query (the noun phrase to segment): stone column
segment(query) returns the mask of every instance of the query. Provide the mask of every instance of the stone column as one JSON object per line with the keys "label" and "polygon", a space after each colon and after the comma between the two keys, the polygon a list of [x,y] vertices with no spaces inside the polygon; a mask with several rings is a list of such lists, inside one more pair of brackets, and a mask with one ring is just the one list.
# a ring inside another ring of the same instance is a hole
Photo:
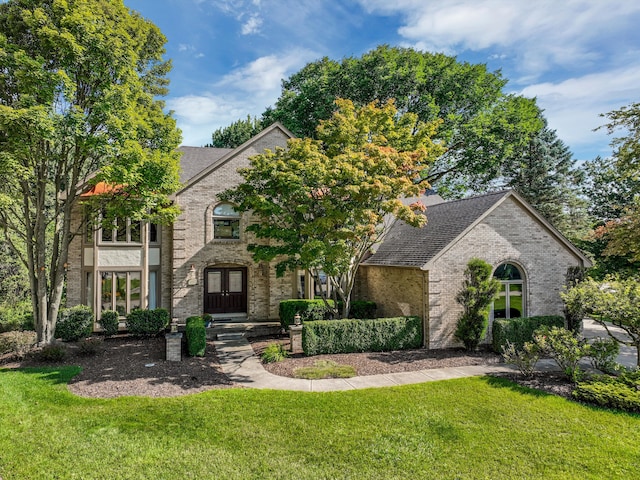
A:
{"label": "stone column", "polygon": [[182,354],[182,338],[183,334],[180,332],[173,333],[165,333],[166,345],[166,361],[175,361],[180,362]]}
{"label": "stone column", "polygon": [[293,353],[303,353],[302,342],[302,333],[303,325],[289,325],[290,339],[290,351]]}

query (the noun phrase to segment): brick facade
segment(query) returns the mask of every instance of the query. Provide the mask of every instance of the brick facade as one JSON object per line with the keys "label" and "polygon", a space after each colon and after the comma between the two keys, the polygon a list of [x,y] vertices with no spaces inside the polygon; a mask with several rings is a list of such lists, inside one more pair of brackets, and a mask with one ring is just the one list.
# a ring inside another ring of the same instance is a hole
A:
{"label": "brick facade", "polygon": [[[402,268],[364,265],[360,267],[358,297],[376,301],[384,314],[421,315],[428,324],[428,348],[445,348],[460,345],[453,336],[457,319],[462,310],[455,297],[462,285],[463,275],[467,262],[475,256],[486,261],[496,268],[507,261],[518,266],[524,275],[524,303],[526,316],[562,314],[563,305],[559,294],[565,281],[565,274],[569,266],[583,265],[583,260],[555,236],[550,229],[513,197],[509,197],[460,238],[446,248],[423,268]],[[424,279],[420,290],[420,278]],[[490,341],[490,330],[486,342]]]}

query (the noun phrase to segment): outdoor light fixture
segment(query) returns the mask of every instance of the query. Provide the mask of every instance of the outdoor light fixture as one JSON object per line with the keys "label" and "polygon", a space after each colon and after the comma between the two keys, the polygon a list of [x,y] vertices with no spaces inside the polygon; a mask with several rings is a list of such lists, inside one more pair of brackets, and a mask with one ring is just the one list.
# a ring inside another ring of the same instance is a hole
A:
{"label": "outdoor light fixture", "polygon": [[296,313],[294,317],[294,325],[299,326],[301,323],[301,317],[299,313]]}

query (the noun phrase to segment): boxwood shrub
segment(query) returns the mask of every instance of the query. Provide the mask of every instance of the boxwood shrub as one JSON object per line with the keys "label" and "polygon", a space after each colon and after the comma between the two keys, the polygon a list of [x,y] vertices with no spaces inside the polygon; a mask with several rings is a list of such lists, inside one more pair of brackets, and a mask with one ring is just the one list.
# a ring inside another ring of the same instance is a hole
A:
{"label": "boxwood shrub", "polygon": [[[289,300],[281,301],[279,305],[279,312],[280,322],[283,328],[287,329],[290,325],[294,323],[294,315],[299,312],[302,321],[319,320],[324,320],[328,318],[330,313],[322,299],[293,299]],[[329,300],[330,305],[333,305],[333,301]]]}
{"label": "boxwood shrub", "polygon": [[302,333],[302,345],[304,353],[308,356],[322,354],[385,351],[419,348],[422,344],[422,324],[419,317],[398,317],[368,320],[352,319],[307,322]]}
{"label": "boxwood shrub", "polygon": [[167,328],[170,320],[168,310],[161,308],[151,310],[147,310],[137,309],[130,312],[126,319],[126,326],[129,333],[139,336],[153,336],[157,335]]}
{"label": "boxwood shrub", "polygon": [[56,325],[55,334],[55,338],[60,338],[64,341],[76,341],[91,334],[93,325],[93,313],[90,307],[83,305],[78,305],[73,307],[60,309]]}
{"label": "boxwood shrub", "polygon": [[112,336],[118,334],[119,320],[119,316],[118,312],[111,310],[102,311],[99,323],[104,332],[105,336]]}
{"label": "boxwood shrub", "polygon": [[527,317],[507,319],[495,319],[493,323],[493,350],[497,353],[502,353],[502,346],[506,347],[508,342],[514,345],[517,349],[521,349],[525,343],[533,340],[533,335],[534,331],[543,326],[554,327],[564,327],[565,323],[564,316],[543,316]]}
{"label": "boxwood shrub", "polygon": [[187,317],[186,324],[186,330],[187,348],[189,356],[199,356],[201,357],[205,355],[206,343],[206,329],[204,319],[198,316]]}

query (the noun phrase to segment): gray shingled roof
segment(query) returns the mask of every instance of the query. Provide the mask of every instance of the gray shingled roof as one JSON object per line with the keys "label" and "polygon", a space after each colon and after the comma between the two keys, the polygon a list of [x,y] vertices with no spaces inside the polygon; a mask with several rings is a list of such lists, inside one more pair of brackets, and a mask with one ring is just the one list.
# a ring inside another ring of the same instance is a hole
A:
{"label": "gray shingled roof", "polygon": [[397,221],[388,233],[385,239],[374,254],[362,263],[366,265],[386,265],[416,267],[422,267],[455,239],[493,206],[509,193],[508,190],[470,198],[440,203],[428,207],[426,213],[428,222],[424,228],[415,228],[402,221]]}
{"label": "gray shingled roof", "polygon": [[180,177],[181,183],[185,183],[234,149],[222,148],[198,147],[181,146],[177,149],[182,152],[180,163],[181,168]]}

